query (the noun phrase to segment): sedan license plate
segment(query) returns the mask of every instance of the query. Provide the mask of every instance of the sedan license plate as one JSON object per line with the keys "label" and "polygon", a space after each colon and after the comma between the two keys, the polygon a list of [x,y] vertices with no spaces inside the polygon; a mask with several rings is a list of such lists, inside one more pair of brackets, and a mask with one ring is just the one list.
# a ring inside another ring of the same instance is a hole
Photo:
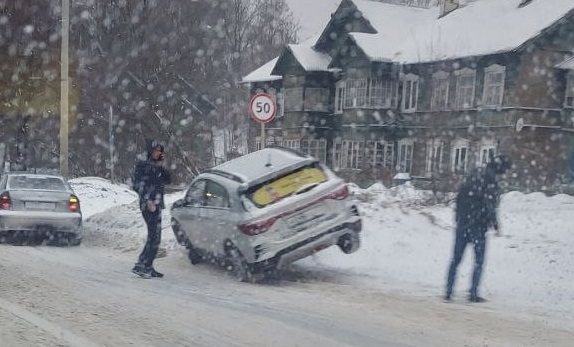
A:
{"label": "sedan license plate", "polygon": [[323,215],[324,215],[319,208],[312,208],[312,209],[296,215],[292,217],[287,220],[287,224],[293,229],[300,231],[309,225],[317,224]]}
{"label": "sedan license plate", "polygon": [[26,209],[35,210],[53,210],[55,207],[55,203],[49,202],[27,202],[25,203]]}

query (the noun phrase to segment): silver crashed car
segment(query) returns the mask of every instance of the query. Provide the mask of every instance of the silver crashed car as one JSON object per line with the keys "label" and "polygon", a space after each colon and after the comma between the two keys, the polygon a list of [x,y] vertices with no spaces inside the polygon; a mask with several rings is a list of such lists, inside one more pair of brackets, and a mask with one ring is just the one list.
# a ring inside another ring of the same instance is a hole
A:
{"label": "silver crashed car", "polygon": [[344,253],[353,253],[359,248],[362,223],[357,207],[349,198],[349,191],[346,183],[315,158],[286,148],[274,147],[263,149],[226,162],[197,176],[190,185],[184,198],[175,202],[171,209],[171,225],[178,242],[187,247],[192,264],[196,264],[207,257],[224,260],[228,270],[242,282],[258,276],[269,274],[285,265],[333,245],[338,245]]}
{"label": "silver crashed car", "polygon": [[80,245],[82,238],[82,217],[79,200],[68,183],[62,176],[53,174],[38,174],[22,172],[8,172],[3,174],[0,183],[0,241],[11,242],[21,244],[47,241],[51,243],[74,245]]}

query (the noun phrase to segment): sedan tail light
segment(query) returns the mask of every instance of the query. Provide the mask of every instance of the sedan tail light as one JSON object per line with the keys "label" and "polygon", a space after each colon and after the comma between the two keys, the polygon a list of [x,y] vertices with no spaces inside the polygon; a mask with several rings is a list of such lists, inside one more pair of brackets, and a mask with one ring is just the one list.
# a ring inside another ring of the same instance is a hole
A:
{"label": "sedan tail light", "polygon": [[78,197],[74,195],[70,195],[69,201],[68,204],[68,208],[70,212],[79,212],[80,210],[80,205]]}
{"label": "sedan tail light", "polygon": [[265,232],[271,228],[276,221],[278,217],[273,217],[268,219],[260,221],[244,223],[238,225],[239,230],[245,234],[251,236],[260,234]]}
{"label": "sedan tail light", "polygon": [[0,209],[10,209],[12,205],[12,202],[10,196],[8,192],[2,192],[4,193],[0,194]]}
{"label": "sedan tail light", "polygon": [[325,197],[328,199],[343,200],[347,198],[349,194],[349,189],[347,185],[348,184],[346,184],[336,191],[332,193]]}

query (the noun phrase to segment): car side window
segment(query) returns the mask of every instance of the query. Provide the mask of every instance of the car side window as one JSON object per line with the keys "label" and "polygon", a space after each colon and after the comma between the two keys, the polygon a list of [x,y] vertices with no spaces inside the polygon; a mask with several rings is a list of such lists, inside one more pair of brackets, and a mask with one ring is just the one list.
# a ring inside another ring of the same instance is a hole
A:
{"label": "car side window", "polygon": [[207,181],[205,192],[206,206],[210,207],[221,208],[229,208],[229,196],[226,189],[221,185],[215,182],[211,181]]}
{"label": "car side window", "polygon": [[205,189],[206,183],[203,179],[192,184],[188,190],[185,197],[185,201],[186,205],[199,206],[205,206]]}

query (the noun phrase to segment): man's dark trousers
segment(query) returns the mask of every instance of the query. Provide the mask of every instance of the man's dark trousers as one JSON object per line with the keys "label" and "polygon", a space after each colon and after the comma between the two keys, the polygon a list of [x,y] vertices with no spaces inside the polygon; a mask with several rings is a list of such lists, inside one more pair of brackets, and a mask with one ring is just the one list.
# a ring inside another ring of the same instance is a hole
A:
{"label": "man's dark trousers", "polygon": [[145,268],[151,268],[158,251],[161,239],[161,209],[157,208],[155,212],[151,212],[146,209],[142,210],[142,214],[147,226],[148,232],[147,240],[144,248],[142,252],[139,257],[139,263]]}
{"label": "man's dark trousers", "polygon": [[449,298],[452,294],[453,288],[456,276],[457,268],[461,261],[466,247],[468,243],[473,243],[475,258],[474,268],[470,293],[470,297],[478,297],[478,287],[480,283],[485,255],[485,250],[486,242],[485,231],[480,227],[467,227],[457,226],[453,257],[450,266],[448,274],[446,294]]}

